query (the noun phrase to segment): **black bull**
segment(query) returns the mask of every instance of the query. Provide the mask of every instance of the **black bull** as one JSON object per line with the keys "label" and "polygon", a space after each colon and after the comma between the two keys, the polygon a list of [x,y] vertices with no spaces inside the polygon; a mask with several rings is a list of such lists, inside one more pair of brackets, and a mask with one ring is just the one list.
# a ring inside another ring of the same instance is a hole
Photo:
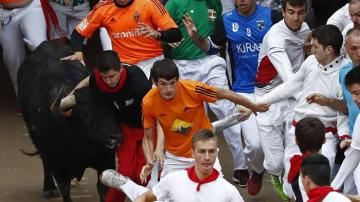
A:
{"label": "black bull", "polygon": [[[64,202],[70,202],[70,181],[74,178],[81,179],[85,169],[89,167],[96,169],[99,175],[104,169],[115,169],[115,160],[114,149],[117,143],[121,139],[121,134],[113,115],[111,111],[102,104],[101,100],[93,96],[91,90],[87,88],[80,89],[75,91],[76,105],[72,110],[72,116],[69,118],[51,112],[50,107],[59,96],[62,97],[66,95],[83,79],[88,76],[88,72],[78,61],[63,61],[59,59],[73,53],[71,47],[65,45],[53,44],[49,42],[44,42],[32,53],[27,57],[18,72],[19,94],[19,98],[23,112],[23,116],[31,138],[41,157],[44,168],[44,187],[43,189],[45,196],[50,197],[55,193],[56,189],[52,176],[53,175],[63,198]],[[103,201],[107,190],[98,180],[97,186],[101,201]]]}

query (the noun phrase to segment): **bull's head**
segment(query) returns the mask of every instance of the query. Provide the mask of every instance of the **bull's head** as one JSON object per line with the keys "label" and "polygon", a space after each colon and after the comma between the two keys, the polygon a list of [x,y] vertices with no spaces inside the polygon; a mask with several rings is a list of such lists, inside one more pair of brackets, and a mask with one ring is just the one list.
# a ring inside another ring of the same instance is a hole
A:
{"label": "bull's head", "polygon": [[74,93],[76,101],[76,105],[72,110],[72,115],[78,125],[79,129],[86,134],[92,139],[110,149],[114,149],[121,139],[122,135],[114,116],[113,112],[110,110],[109,105],[104,102],[94,95],[92,91],[88,88],[80,88],[82,89],[77,89]]}

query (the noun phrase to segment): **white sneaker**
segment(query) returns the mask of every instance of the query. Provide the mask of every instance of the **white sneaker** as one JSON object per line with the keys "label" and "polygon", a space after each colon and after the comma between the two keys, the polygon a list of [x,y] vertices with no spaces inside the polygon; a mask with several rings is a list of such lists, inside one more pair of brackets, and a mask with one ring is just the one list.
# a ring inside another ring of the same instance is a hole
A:
{"label": "white sneaker", "polygon": [[123,185],[127,182],[127,178],[116,171],[111,169],[103,171],[101,175],[100,176],[100,180],[104,185],[115,188],[118,187],[118,188]]}

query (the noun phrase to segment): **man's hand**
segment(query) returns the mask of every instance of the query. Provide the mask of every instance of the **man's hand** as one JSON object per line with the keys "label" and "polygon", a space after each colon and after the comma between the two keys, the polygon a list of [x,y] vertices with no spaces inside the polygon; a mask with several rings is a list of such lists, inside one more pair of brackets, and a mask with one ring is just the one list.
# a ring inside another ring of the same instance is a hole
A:
{"label": "man's hand", "polygon": [[269,110],[270,104],[264,103],[257,103],[252,105],[254,106],[250,109],[254,112],[255,115],[256,113],[257,112],[265,112]]}
{"label": "man's hand", "polygon": [[237,119],[240,121],[244,121],[248,119],[253,112],[251,112],[253,111],[245,107],[241,106],[240,105],[237,109],[237,111],[241,113],[241,116]]}
{"label": "man's hand", "polygon": [[199,38],[198,32],[194,22],[189,14],[187,14],[187,13],[183,15],[182,21],[188,33],[191,38],[195,39]]}
{"label": "man's hand", "polygon": [[72,55],[62,58],[60,59],[63,60],[76,60],[80,61],[83,65],[85,65],[83,56],[83,52],[81,51],[77,51],[79,52],[76,52]]}
{"label": "man's hand", "polygon": [[303,47],[305,54],[306,57],[313,54],[311,40],[311,31],[308,35],[304,45],[304,49]]}
{"label": "man's hand", "polygon": [[340,145],[341,150],[342,149],[346,148],[351,145],[352,139],[345,139],[341,141],[339,147]]}
{"label": "man's hand", "polygon": [[312,94],[306,97],[306,100],[308,104],[315,103],[322,106],[329,106],[330,99],[323,95],[319,93],[315,93],[313,94]]}
{"label": "man's hand", "polygon": [[148,177],[151,173],[154,166],[154,164],[152,163],[147,163],[147,164],[143,166],[141,171],[140,176],[141,182],[142,184],[147,183],[147,179]]}
{"label": "man's hand", "polygon": [[157,163],[158,161],[159,167],[160,171],[163,167],[164,162],[165,158],[165,156],[163,150],[160,150],[156,149],[154,153],[154,158]]}
{"label": "man's hand", "polygon": [[137,26],[137,30],[142,34],[140,35],[144,35],[145,37],[149,37],[153,38],[157,40],[159,40],[161,36],[160,32],[157,31],[151,28],[151,27],[144,23],[140,22],[139,22]]}

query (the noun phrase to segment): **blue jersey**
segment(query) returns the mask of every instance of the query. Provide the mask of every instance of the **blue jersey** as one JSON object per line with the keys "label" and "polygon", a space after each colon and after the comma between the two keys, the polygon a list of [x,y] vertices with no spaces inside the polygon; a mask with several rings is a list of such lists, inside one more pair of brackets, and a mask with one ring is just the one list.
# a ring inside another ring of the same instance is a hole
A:
{"label": "blue jersey", "polygon": [[228,13],[223,16],[223,21],[226,33],[226,37],[228,41],[232,55],[233,63],[235,68],[233,72],[235,81],[233,82],[232,89],[233,91],[245,93],[254,93],[254,85],[258,64],[258,56],[261,44],[264,36],[273,24],[272,19],[272,10],[269,8],[257,5],[254,13],[249,16],[241,16],[236,9]]}
{"label": "blue jersey", "polygon": [[347,65],[340,69],[339,74],[339,80],[341,84],[342,88],[343,97],[346,102],[348,109],[349,117],[348,115],[349,126],[349,130],[351,137],[352,135],[352,134],[355,122],[358,115],[360,111],[359,108],[356,103],[352,100],[352,96],[350,92],[348,90],[345,85],[345,77],[349,71],[353,68],[353,64],[351,63]]}

